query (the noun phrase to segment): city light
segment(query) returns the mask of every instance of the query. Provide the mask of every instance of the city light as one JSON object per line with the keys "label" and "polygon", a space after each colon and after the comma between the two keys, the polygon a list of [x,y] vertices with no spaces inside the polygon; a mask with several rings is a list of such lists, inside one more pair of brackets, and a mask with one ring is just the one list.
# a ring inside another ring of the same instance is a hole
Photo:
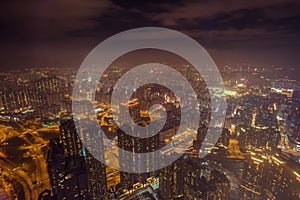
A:
{"label": "city light", "polygon": [[79,1],[2,1],[0,8],[1,41],[0,54],[0,200],[209,200],[300,200],[300,80],[299,37],[300,1],[294,1],[209,1],[139,1],[113,0],[97,1],[93,0]]}

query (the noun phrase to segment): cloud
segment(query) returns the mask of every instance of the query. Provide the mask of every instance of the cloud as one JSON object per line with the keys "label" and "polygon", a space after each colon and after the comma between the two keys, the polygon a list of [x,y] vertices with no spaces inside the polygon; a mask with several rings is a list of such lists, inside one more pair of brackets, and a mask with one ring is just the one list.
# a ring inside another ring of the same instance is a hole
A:
{"label": "cloud", "polygon": [[65,32],[78,29],[88,29],[93,27],[94,22],[88,19],[96,16],[115,6],[110,1],[106,0],[96,1],[98,0],[91,0],[79,1],[81,0],[63,1],[59,0],[45,1],[30,0],[24,1],[12,1],[2,3],[0,15],[1,19],[0,24],[2,30],[0,34],[2,39],[25,40],[49,40],[53,39],[56,40],[63,36]]}
{"label": "cloud", "polygon": [[169,11],[153,15],[153,19],[159,21],[163,24],[167,26],[172,25],[176,25],[177,21],[184,20],[190,20],[190,21],[201,18],[209,18],[216,15],[223,13],[230,13],[239,10],[245,9],[264,8],[276,5],[286,4],[290,3],[299,5],[297,1],[275,0],[268,0],[262,1],[258,0],[246,1],[233,0],[229,1],[218,1],[214,0],[210,1],[203,0],[205,1],[185,1],[184,6],[171,5],[167,5],[163,6]]}
{"label": "cloud", "polygon": [[[222,52],[231,52],[225,55],[235,55],[242,58],[241,54],[250,50],[254,52],[267,51],[271,48],[279,55],[294,55],[299,50],[300,34],[300,18],[299,14],[300,2],[288,0],[260,0],[244,1],[232,0],[228,1],[206,0],[154,0],[150,1],[134,0],[72,0],[47,0],[43,1],[35,0],[22,1],[12,0],[1,3],[0,12],[0,36],[1,46],[0,65],[4,63],[22,66],[26,64],[34,63],[34,65],[51,63],[61,65],[69,63],[73,64],[75,59],[78,64],[89,51],[100,42],[109,37],[122,31],[134,28],[149,26],[170,28],[184,33],[199,41],[202,45],[221,57]],[[293,49],[292,53],[288,49]]]}

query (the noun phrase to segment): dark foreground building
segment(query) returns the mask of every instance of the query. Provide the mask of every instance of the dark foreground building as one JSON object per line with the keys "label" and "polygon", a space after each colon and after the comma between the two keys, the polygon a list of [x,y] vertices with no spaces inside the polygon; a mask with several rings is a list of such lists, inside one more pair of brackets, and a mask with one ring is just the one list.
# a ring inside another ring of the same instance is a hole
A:
{"label": "dark foreground building", "polygon": [[205,160],[200,158],[188,155],[185,155],[171,165],[161,170],[160,177],[160,195],[163,200],[176,199],[192,200],[197,199],[201,200],[220,199],[224,200],[228,199],[229,194],[230,184],[228,178],[222,173],[218,171],[211,167],[209,163]]}
{"label": "dark foreground building", "polygon": [[54,196],[58,199],[105,199],[107,195],[106,184],[106,175],[105,166],[93,157],[84,147],[76,131],[73,118],[69,116],[62,116],[60,122],[60,138],[55,139],[50,141],[47,161],[47,165],[51,184]]}

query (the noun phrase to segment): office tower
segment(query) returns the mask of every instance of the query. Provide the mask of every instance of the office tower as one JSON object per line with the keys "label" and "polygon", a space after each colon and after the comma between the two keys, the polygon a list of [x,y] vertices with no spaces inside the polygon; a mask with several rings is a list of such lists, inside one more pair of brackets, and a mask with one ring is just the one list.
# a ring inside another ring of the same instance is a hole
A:
{"label": "office tower", "polygon": [[245,97],[246,98],[241,101],[246,103],[241,103],[241,105],[237,106],[236,107],[234,110],[233,114],[234,114],[233,124],[240,125],[238,126],[246,127],[246,128],[250,127],[253,120],[253,113],[255,110],[252,99],[248,99]]}
{"label": "office tower", "polygon": [[[193,150],[198,151],[200,150],[201,146],[205,139],[206,134],[208,129],[205,125],[203,125],[199,127],[197,131],[197,136],[195,140],[193,142]],[[225,146],[227,147],[229,145],[230,133],[228,129],[224,128],[216,145],[221,146]]]}

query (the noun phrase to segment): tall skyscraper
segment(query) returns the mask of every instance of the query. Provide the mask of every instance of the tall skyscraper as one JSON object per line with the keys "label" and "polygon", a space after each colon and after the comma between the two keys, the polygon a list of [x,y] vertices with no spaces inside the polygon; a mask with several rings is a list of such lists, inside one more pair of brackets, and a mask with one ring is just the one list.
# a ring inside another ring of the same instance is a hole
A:
{"label": "tall skyscraper", "polygon": [[183,157],[181,157],[171,165],[167,166],[159,171],[159,178],[160,190],[159,188],[160,195],[164,200],[169,199],[175,199],[183,196],[183,166],[182,161]]}
{"label": "tall skyscraper", "polygon": [[69,156],[76,155],[83,156],[83,150],[84,148],[80,139],[79,135],[77,134],[75,125],[71,116],[67,115],[63,115],[60,119],[60,139],[62,143],[64,151],[64,155]]}
{"label": "tall skyscraper", "polygon": [[[86,183],[88,195],[84,198],[91,199],[106,199],[107,194],[106,185],[106,169],[104,165],[90,154],[87,150],[83,145],[76,131],[75,125],[72,117],[68,115],[63,115],[60,120],[60,137],[57,143],[57,147],[50,145],[50,151],[59,151],[59,154],[53,154],[53,156],[58,156],[58,158],[52,159],[54,163],[48,162],[48,169],[50,178],[60,177],[67,173],[67,170],[71,169],[75,174],[81,171],[82,177],[79,178],[83,181],[79,182],[74,181],[71,183],[75,184],[75,188],[80,187],[80,185],[85,183],[85,179],[87,180]],[[54,191],[54,188],[60,187],[60,183],[54,180],[51,183]],[[51,152],[48,157],[50,162],[51,160]],[[67,188],[63,187],[62,190],[64,193]],[[63,177],[63,179],[67,179],[69,177]],[[58,171],[61,175],[57,175]]]}
{"label": "tall skyscraper", "polygon": [[160,195],[163,200],[174,199],[179,199],[192,200],[197,199],[201,200],[212,199],[228,199],[229,194],[230,184],[228,178],[222,173],[214,169],[209,163],[209,161],[205,160],[193,155],[185,154],[171,165],[167,167],[160,170],[160,178],[159,176],[160,184]]}
{"label": "tall skyscraper", "polygon": [[[148,163],[137,163],[141,162],[146,160],[140,158],[134,154],[135,153],[142,153],[151,152],[155,151],[159,144],[159,133],[154,136],[147,138],[141,138],[133,137],[125,133],[120,129],[119,128],[117,132],[118,138],[118,146],[121,148],[126,151],[133,152],[133,154],[128,155],[123,153],[120,150],[119,154],[119,164],[124,168],[128,167],[129,166],[125,166],[127,162],[123,162],[126,160],[132,160],[132,162],[136,162],[134,166],[138,167],[146,165],[149,166]],[[154,176],[156,172],[149,170],[152,172],[139,174],[136,173],[120,172],[121,184],[122,182],[123,187],[127,188],[138,182],[145,183],[147,178]],[[149,154],[147,158],[147,162],[157,162],[158,159],[155,158],[155,154],[153,153],[154,154]]]}
{"label": "tall skyscraper", "polygon": [[85,164],[83,157],[76,155],[66,156],[64,153],[63,145],[59,139],[52,139],[49,144],[49,149],[47,161],[47,164],[50,181],[52,187],[54,199],[90,199],[88,187],[88,176]]}
{"label": "tall skyscraper", "polygon": [[243,199],[261,199],[262,192],[263,190],[262,186],[264,182],[263,176],[265,167],[266,163],[267,165],[267,160],[262,158],[260,155],[256,155],[255,153],[247,155],[246,156],[244,168],[244,171],[242,179],[241,191],[240,198]]}
{"label": "tall skyscraper", "polygon": [[245,158],[245,166],[243,174],[242,181],[240,199],[246,200],[259,199],[284,199],[295,200],[300,198],[299,185],[300,180],[300,176],[297,172],[299,169],[299,165],[295,162],[287,158],[287,159],[283,157],[278,154],[264,154],[260,152],[250,152]]}

